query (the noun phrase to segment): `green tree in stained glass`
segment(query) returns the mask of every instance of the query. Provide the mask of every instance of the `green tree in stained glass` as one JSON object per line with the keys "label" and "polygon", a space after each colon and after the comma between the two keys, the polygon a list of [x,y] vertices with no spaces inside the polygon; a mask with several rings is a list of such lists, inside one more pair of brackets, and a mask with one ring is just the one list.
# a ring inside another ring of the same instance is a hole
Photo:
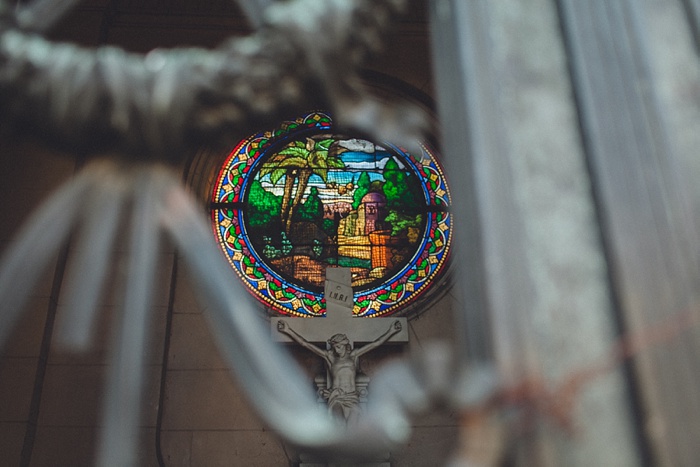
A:
{"label": "green tree in stained glass", "polygon": [[302,206],[298,208],[297,214],[294,220],[316,222],[320,222],[323,218],[323,204],[320,198],[318,190],[316,187],[311,187],[310,192]]}
{"label": "green tree in stained glass", "polygon": [[420,229],[423,222],[423,214],[418,214],[413,216],[402,214],[394,210],[390,210],[385,220],[391,227],[391,237],[405,237],[411,245],[418,241]]}
{"label": "green tree in stained glass", "polygon": [[400,169],[398,163],[392,158],[386,162],[383,173],[385,181],[383,188],[383,192],[389,209],[396,209],[400,207],[417,207],[417,200],[419,199],[416,195],[414,185],[415,177],[409,177],[404,170]]}
{"label": "green tree in stained glass", "polygon": [[335,237],[337,233],[338,226],[338,222],[334,219],[324,218],[321,223],[321,227],[326,234],[330,237]]}
{"label": "green tree in stained glass", "polygon": [[270,192],[264,189],[259,180],[253,180],[249,191],[248,200],[247,221],[249,226],[254,227],[268,227],[279,219],[281,213],[282,199]]}
{"label": "green tree in stained glass", "polygon": [[353,195],[353,203],[352,205],[353,209],[358,209],[361,203],[362,198],[369,192],[371,183],[370,182],[370,178],[368,172],[362,172],[359,177],[357,183],[357,187]]}
{"label": "green tree in stained glass", "polygon": [[344,164],[337,156],[346,150],[335,143],[335,139],[327,138],[317,140],[307,137],[305,141],[298,140],[291,143],[266,162],[259,172],[261,178],[269,173],[271,183],[275,185],[284,178],[285,182],[280,214],[285,233],[289,233],[295,212],[299,208],[309,181],[312,175],[318,175],[325,183],[327,179],[328,169],[344,169]]}

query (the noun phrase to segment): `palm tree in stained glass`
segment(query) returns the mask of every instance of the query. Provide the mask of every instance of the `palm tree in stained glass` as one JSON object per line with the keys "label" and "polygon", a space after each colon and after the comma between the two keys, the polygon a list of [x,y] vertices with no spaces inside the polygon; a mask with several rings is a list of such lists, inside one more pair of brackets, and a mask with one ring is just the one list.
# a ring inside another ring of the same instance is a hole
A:
{"label": "palm tree in stained glass", "polygon": [[328,169],[341,169],[346,167],[338,155],[346,151],[344,147],[339,146],[333,138],[326,138],[319,140],[307,137],[305,141],[298,140],[291,143],[266,162],[259,172],[261,178],[269,174],[271,183],[275,185],[284,177],[285,183],[282,201],[281,214],[282,224],[286,233],[290,231],[293,217],[296,210],[300,205],[312,174],[317,175],[327,184]]}

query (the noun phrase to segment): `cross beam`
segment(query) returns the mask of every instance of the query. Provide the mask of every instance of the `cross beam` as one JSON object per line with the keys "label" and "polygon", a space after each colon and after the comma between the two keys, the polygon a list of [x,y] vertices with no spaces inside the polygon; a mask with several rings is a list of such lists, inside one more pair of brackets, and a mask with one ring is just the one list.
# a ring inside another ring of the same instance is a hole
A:
{"label": "cross beam", "polygon": [[353,306],[353,293],[351,285],[351,274],[349,268],[338,268],[328,267],[326,271],[326,277],[324,294],[326,301],[326,316],[315,318],[277,317],[271,319],[272,333],[274,340],[281,342],[292,342],[291,338],[277,330],[278,321],[284,321],[300,335],[310,342],[315,343],[326,343],[329,338],[335,334],[340,333],[346,334],[352,344],[372,342],[388,330],[391,324],[398,320],[402,325],[402,329],[390,338],[387,342],[403,343],[408,342],[408,332],[406,318],[365,318],[355,317],[352,312]]}

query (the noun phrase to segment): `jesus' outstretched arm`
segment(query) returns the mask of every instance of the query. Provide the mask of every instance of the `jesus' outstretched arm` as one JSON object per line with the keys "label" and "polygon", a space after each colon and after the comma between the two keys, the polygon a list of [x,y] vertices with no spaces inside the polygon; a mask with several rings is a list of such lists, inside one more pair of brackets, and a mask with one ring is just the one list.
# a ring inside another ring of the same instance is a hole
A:
{"label": "jesus' outstretched arm", "polygon": [[401,321],[397,320],[391,324],[388,330],[375,340],[360,348],[353,350],[353,357],[359,357],[364,354],[382,345],[386,342],[395,334],[401,331],[402,327]]}
{"label": "jesus' outstretched arm", "polygon": [[308,350],[325,359],[327,358],[326,352],[308,341],[291,328],[286,322],[281,320],[277,322],[277,330],[282,333],[288,336],[300,345]]}

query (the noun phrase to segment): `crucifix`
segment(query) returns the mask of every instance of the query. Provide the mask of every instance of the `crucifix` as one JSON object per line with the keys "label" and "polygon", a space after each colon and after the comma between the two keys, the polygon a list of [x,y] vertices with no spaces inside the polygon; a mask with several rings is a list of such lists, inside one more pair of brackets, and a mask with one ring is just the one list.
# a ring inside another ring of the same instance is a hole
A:
{"label": "crucifix", "polygon": [[[366,401],[368,378],[364,375],[358,374],[360,356],[388,342],[408,342],[408,333],[405,318],[360,318],[353,315],[353,294],[351,284],[351,273],[349,268],[327,268],[324,294],[326,301],[326,316],[318,319],[306,319],[282,317],[272,319],[272,333],[276,341],[287,342],[293,341],[321,357],[326,364],[327,374],[326,378],[316,378],[319,396],[328,404],[329,412],[351,423],[355,422],[360,412],[360,403]],[[325,349],[318,347],[318,343],[325,344]],[[361,347],[354,347],[358,343],[364,343]]]}

